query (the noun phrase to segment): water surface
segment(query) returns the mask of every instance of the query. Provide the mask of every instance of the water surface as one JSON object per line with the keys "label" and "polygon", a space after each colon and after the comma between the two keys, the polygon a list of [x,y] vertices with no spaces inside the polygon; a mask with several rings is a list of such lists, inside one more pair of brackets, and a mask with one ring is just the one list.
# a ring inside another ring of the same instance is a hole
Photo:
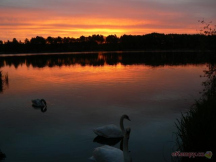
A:
{"label": "water surface", "polygon": [[[187,59],[180,54],[144,54],[104,53],[96,53],[65,55],[56,55],[4,56],[0,57],[0,66],[3,76],[8,72],[9,83],[2,82],[3,89],[0,94],[0,126],[1,130],[0,141],[0,148],[7,156],[4,162],[26,162],[30,161],[34,162],[38,161],[45,162],[70,161],[85,162],[92,155],[93,149],[103,145],[92,141],[96,136],[91,129],[111,123],[118,125],[121,114],[127,114],[131,118],[131,122],[125,120],[125,126],[132,129],[129,143],[129,147],[133,161],[137,162],[146,161],[150,162],[167,161],[171,161],[171,153],[175,151],[175,137],[174,133],[176,130],[174,122],[179,118],[182,112],[186,112],[194,102],[200,96],[199,92],[202,91],[202,83],[205,79],[200,77],[206,67],[206,61],[202,59],[194,60],[194,54],[189,54]],[[46,113],[31,106],[31,99],[43,98],[47,101],[48,107]],[[120,142],[113,147],[120,148]]]}

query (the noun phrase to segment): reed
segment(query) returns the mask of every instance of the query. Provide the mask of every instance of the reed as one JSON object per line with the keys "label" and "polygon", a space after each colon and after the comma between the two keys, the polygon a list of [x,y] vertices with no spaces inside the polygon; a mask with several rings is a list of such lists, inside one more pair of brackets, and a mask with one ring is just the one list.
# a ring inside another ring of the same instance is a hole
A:
{"label": "reed", "polygon": [[6,155],[5,154],[1,152],[1,149],[0,151],[0,161],[5,159],[6,157]]}
{"label": "reed", "polygon": [[2,75],[2,71],[0,71],[0,93],[3,92],[3,84]]}
{"label": "reed", "polygon": [[[216,78],[216,74],[215,73],[216,69],[214,64],[214,68],[209,68],[209,71],[205,71],[205,74],[211,74],[207,76],[209,78],[202,84],[204,85],[204,89],[202,97],[192,105],[189,111],[184,114],[182,114],[180,119],[177,119],[177,122],[175,124],[177,128],[177,133],[176,131],[177,138],[178,150],[182,152],[201,152],[212,151],[213,155],[212,160],[215,160],[216,146],[216,139],[215,141],[216,133]],[[204,157],[202,158],[198,158],[198,157],[190,159],[186,158],[181,158],[181,161],[198,161],[209,160]]]}
{"label": "reed", "polygon": [[216,151],[216,139],[215,141],[216,133],[216,99],[212,97],[207,99],[202,99],[196,102],[190,109],[186,114],[182,114],[181,119],[177,121],[176,126],[178,130],[177,135],[177,140],[179,147],[180,150],[186,152],[199,152],[212,151]]}

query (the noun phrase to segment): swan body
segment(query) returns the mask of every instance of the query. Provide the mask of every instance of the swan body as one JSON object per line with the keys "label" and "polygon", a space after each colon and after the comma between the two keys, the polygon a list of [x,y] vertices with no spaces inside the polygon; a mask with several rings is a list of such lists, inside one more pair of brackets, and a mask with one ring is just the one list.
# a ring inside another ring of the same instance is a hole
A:
{"label": "swan body", "polygon": [[129,117],[126,115],[122,115],[122,117],[120,119],[120,128],[113,124],[107,125],[93,129],[93,131],[96,135],[101,136],[107,138],[119,138],[123,137],[123,136],[125,132],[124,126],[123,123],[124,119],[126,119],[130,121]]}
{"label": "swan body", "polygon": [[36,99],[32,100],[32,106],[37,107],[45,107],[46,105],[46,101],[43,99]]}
{"label": "swan body", "polygon": [[123,151],[114,147],[113,147],[106,145],[96,148],[95,149],[93,152],[93,156],[89,159],[95,162],[132,162],[132,160],[129,154],[128,147],[128,143],[130,132],[130,128],[127,128],[124,135],[123,144]]}
{"label": "swan body", "polygon": [[123,135],[122,130],[117,127],[116,125],[112,124],[108,125],[100,127],[99,127],[93,130],[95,134],[98,134],[96,135],[101,136],[107,138],[112,138],[123,137]]}

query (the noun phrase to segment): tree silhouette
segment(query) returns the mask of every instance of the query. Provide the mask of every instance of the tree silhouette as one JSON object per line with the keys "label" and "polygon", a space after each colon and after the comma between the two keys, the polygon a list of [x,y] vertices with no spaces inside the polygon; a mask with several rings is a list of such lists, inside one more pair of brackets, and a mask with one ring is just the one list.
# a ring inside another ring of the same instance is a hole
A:
{"label": "tree silhouette", "polygon": [[92,35],[91,40],[98,43],[98,44],[102,44],[105,40],[103,35]]}
{"label": "tree silhouette", "polygon": [[47,36],[46,43],[49,44],[54,44],[54,38],[49,36],[48,38]]}
{"label": "tree silhouette", "polygon": [[12,43],[15,44],[19,44],[19,43],[16,38],[13,38],[13,39]]}
{"label": "tree silhouette", "polygon": [[106,37],[106,43],[108,43],[115,44],[119,42],[119,38],[115,35],[110,35]]}
{"label": "tree silhouette", "polygon": [[115,35],[110,35],[105,38],[103,35],[94,35],[86,37],[81,35],[79,38],[73,38],[67,37],[61,38],[60,36],[56,37],[47,37],[46,39],[40,36],[35,37],[30,39],[30,42],[27,38],[23,44],[20,40],[19,43],[15,38],[11,41],[4,42],[0,41],[0,53],[12,53],[41,52],[68,52],[79,51],[110,50],[154,50],[216,50],[216,35],[215,30],[209,25],[202,22],[204,25],[202,32],[202,34],[170,34],[152,33],[144,35],[122,35],[120,38]]}
{"label": "tree silhouette", "polygon": [[81,41],[79,42],[85,42],[86,41],[86,37],[84,36],[80,36],[79,40]]}
{"label": "tree silhouette", "polygon": [[46,40],[42,37],[38,36],[36,38],[32,38],[30,41],[31,44],[46,44]]}
{"label": "tree silhouette", "polygon": [[198,20],[198,23],[199,21],[202,25],[202,28],[200,30],[200,34],[207,35],[207,36],[211,36],[216,35],[216,25],[212,25],[212,21],[208,22],[208,23],[204,21],[206,20]]}
{"label": "tree silhouette", "polygon": [[24,42],[24,44],[29,44],[30,43],[29,39],[26,38]]}

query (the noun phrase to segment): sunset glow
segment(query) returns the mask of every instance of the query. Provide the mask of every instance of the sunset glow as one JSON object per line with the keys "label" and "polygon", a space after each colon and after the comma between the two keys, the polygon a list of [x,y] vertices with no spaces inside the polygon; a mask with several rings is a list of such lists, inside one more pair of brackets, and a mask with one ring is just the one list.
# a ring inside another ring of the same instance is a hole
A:
{"label": "sunset glow", "polygon": [[59,36],[62,37],[72,37],[76,38],[82,35],[87,36],[94,34],[101,34],[105,36],[113,34],[120,36],[124,34],[141,35],[154,32],[163,33],[186,33],[190,34],[198,33],[198,20],[203,19],[216,22],[216,15],[215,10],[216,2],[212,0],[202,1],[198,0],[182,1],[178,0],[174,2],[168,0],[150,1],[146,0],[134,1],[108,1],[100,0],[102,1],[95,0],[90,2],[85,0],[79,1],[60,0],[54,1],[48,0],[30,1],[22,0],[18,1],[4,0],[0,2],[0,40],[6,41],[15,38],[22,41],[26,38],[29,39],[36,36],[41,36],[46,37],[50,36],[55,37]]}

